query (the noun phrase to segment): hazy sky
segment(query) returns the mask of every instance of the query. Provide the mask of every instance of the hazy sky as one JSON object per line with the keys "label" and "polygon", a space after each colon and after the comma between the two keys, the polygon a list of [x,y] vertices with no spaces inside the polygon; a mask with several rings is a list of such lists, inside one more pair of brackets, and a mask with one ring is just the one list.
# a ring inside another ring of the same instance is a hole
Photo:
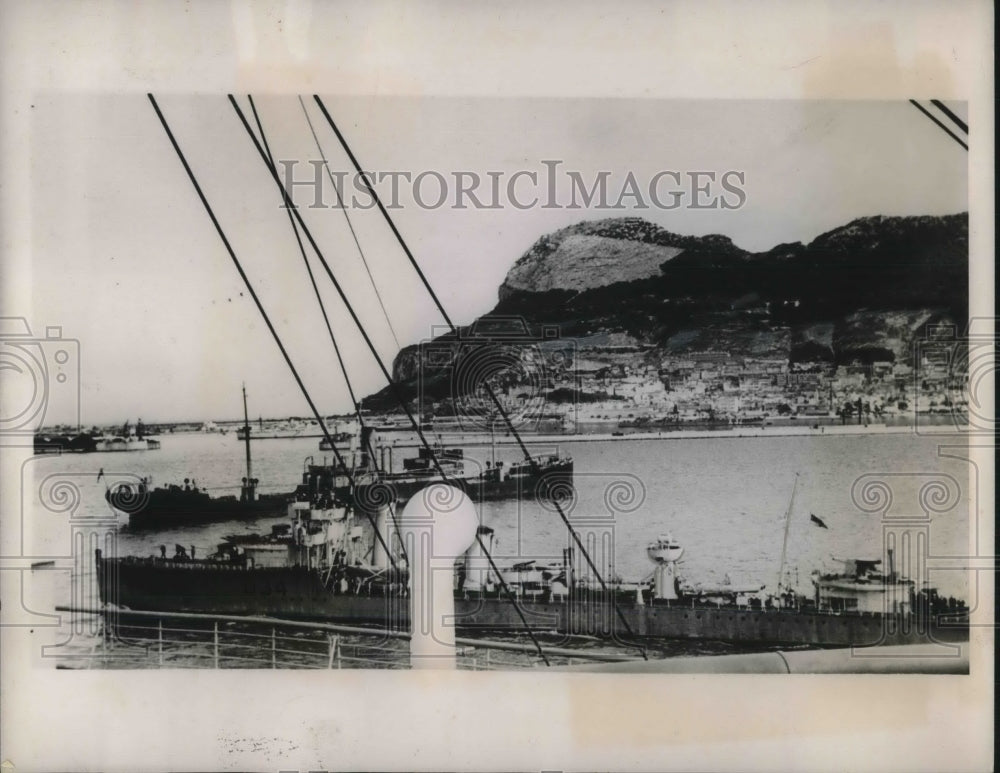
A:
{"label": "hazy sky", "polygon": [[[967,154],[907,102],[833,102],[352,98],[324,98],[365,170],[443,174],[454,188],[454,172],[500,173],[502,192],[514,171],[534,171],[544,181],[544,161],[561,160],[560,175],[577,170],[588,183],[599,170],[609,171],[609,197],[614,200],[630,171],[643,191],[659,171],[742,171],[747,202],[739,209],[644,209],[604,210],[505,206],[489,210],[417,207],[404,184],[394,219],[455,322],[466,323],[494,306],[497,287],[514,261],[543,233],[583,220],[636,214],[682,234],[722,233],[747,250],[763,250],[782,242],[811,239],[860,215],[950,214],[967,209]],[[142,417],[146,422],[234,417],[241,411],[239,385],[246,381],[253,415],[308,415],[308,408],[144,97],[48,93],[34,99],[31,162],[33,324],[62,326],[64,335],[80,340],[83,421],[87,425]],[[350,403],[277,190],[225,98],[165,95],[158,100],[223,226],[322,411],[347,411]],[[418,342],[442,323],[377,210],[350,213],[402,345]],[[331,209],[303,209],[303,214],[388,365],[396,350],[340,211]],[[300,106],[294,95],[256,100],[276,157],[301,160],[297,178],[312,176],[307,161],[319,158]],[[365,395],[385,382],[326,279],[320,281],[359,394]],[[351,167],[310,99],[306,102],[333,169],[348,171]],[[427,178],[423,199],[436,199],[437,185]],[[532,186],[523,178],[517,195],[530,200]],[[299,204],[312,202],[312,190],[298,189]],[[964,118],[964,105],[950,105]],[[558,195],[568,202],[568,184]]]}

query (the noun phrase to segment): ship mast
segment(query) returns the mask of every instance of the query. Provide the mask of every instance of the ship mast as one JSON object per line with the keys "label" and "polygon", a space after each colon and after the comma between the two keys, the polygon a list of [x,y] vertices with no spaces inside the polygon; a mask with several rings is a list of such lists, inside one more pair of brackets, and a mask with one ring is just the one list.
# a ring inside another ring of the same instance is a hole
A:
{"label": "ship mast", "polygon": [[780,563],[778,581],[777,586],[779,599],[784,585],[784,576],[789,530],[793,508],[794,499],[796,491],[799,474],[796,473],[793,489],[786,513],[784,535]]}
{"label": "ship mast", "polygon": [[491,444],[491,452],[492,466],[496,469],[496,448],[495,431],[496,411],[490,414],[489,422],[490,426]]}
{"label": "ship mast", "polygon": [[242,391],[244,407],[244,415],[245,421],[244,425],[246,464],[246,476],[244,488],[244,500],[253,502],[255,498],[255,487],[252,474],[252,465],[250,435],[251,429],[249,424],[245,383],[242,385]]}

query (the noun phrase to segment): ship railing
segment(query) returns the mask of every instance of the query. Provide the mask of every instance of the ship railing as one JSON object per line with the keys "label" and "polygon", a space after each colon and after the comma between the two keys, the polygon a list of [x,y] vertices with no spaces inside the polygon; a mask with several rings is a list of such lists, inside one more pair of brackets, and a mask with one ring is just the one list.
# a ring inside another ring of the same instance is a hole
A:
{"label": "ship railing", "polygon": [[[409,669],[409,632],[271,618],[150,611],[56,607],[56,611],[102,616],[101,629],[90,650],[69,650],[61,659],[74,668],[219,668],[275,669],[279,668],[344,669],[362,668]],[[521,642],[458,638],[457,667],[466,670],[503,670],[541,666],[542,661],[533,645]],[[609,653],[594,653],[556,647],[544,647],[549,663],[566,666],[578,664],[627,660],[632,656]]]}

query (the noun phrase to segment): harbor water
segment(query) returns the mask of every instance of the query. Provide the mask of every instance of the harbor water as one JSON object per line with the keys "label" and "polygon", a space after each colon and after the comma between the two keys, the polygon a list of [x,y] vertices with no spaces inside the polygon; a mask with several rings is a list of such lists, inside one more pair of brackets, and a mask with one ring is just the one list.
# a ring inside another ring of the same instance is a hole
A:
{"label": "harbor water", "polygon": [[[532,454],[560,452],[574,457],[575,495],[564,501],[564,512],[585,541],[602,573],[628,581],[646,579],[653,568],[644,550],[652,538],[668,532],[685,547],[679,574],[692,585],[753,584],[776,589],[789,507],[785,582],[811,594],[810,572],[839,570],[834,558],[882,557],[887,543],[896,545],[897,571],[920,570],[917,582],[971,602],[966,574],[956,568],[935,570],[935,561],[957,567],[969,552],[970,462],[963,460],[962,435],[883,434],[756,437],[657,438],[530,444]],[[162,544],[171,556],[177,544],[200,557],[209,555],[226,535],[252,532],[267,533],[278,519],[219,523],[157,531],[130,531],[123,515],[110,540],[92,535],[85,521],[113,516],[103,494],[117,480],[150,477],[154,486],[191,480],[214,495],[238,494],[245,463],[242,444],[231,434],[176,434],[163,436],[161,449],[147,452],[50,455],[33,457],[24,464],[22,538],[26,554],[39,557],[39,570],[25,573],[24,598],[28,609],[51,614],[57,605],[94,605],[97,597],[92,548],[112,546],[117,555],[158,556]],[[477,503],[482,523],[495,530],[494,557],[502,564],[525,560],[558,562],[570,541],[560,516],[550,503],[526,500]],[[324,460],[315,439],[262,440],[253,444],[253,471],[262,492],[292,491],[300,480],[305,459]],[[469,472],[495,458],[508,464],[520,458],[514,445],[465,447]],[[65,635],[65,619],[52,628],[52,644]],[[413,449],[394,449],[395,469]],[[907,544],[904,533],[925,535]],[[914,550],[933,557],[928,566]]]}

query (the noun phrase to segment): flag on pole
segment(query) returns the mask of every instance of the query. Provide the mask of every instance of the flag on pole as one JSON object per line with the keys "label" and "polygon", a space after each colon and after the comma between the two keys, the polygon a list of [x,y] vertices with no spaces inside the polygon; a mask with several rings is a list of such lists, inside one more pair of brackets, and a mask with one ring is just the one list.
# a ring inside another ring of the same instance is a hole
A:
{"label": "flag on pole", "polygon": [[818,517],[814,514],[810,513],[810,519],[812,523],[824,529],[828,529],[828,527],[823,520]]}

